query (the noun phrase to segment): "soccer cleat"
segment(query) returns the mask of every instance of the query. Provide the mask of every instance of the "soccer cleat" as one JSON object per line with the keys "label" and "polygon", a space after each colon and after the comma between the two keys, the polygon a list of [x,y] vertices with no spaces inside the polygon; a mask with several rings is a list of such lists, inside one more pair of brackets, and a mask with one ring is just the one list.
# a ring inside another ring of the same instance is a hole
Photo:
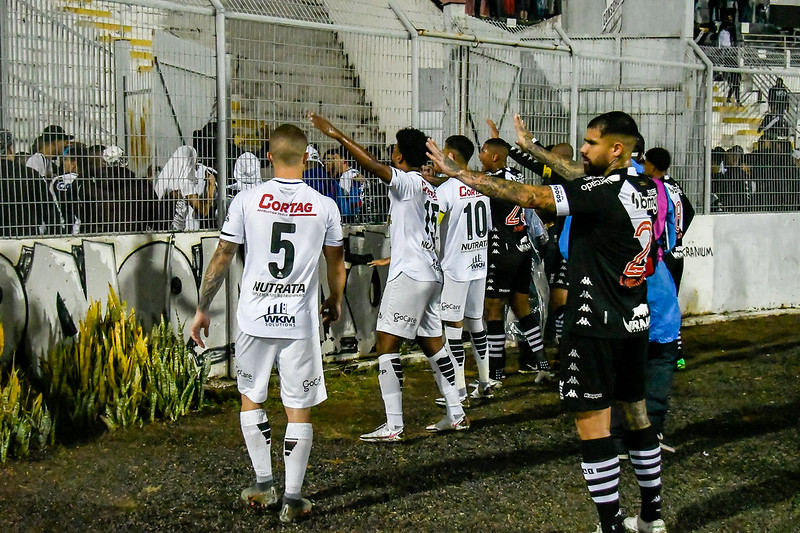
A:
{"label": "soccer cleat", "polygon": [[482,387],[479,385],[470,393],[469,397],[473,399],[489,399],[494,397],[493,386],[489,385]]}
{"label": "soccer cleat", "polygon": [[646,522],[642,520],[640,516],[638,516],[625,518],[624,523],[625,531],[629,533],[667,533],[664,521],[662,519],[658,519],[651,522]]}
{"label": "soccer cleat", "polygon": [[279,521],[286,523],[291,523],[308,516],[311,512],[312,504],[308,499],[302,498],[298,500],[284,498],[284,502],[279,514]]}
{"label": "soccer cleat", "polygon": [[[502,388],[502,381],[489,378],[488,386],[492,387],[494,389],[498,389]],[[479,387],[479,382],[480,381],[476,380],[470,383],[470,387],[474,388]]]}
{"label": "soccer cleat", "polygon": [[[460,399],[461,404],[462,408],[466,408],[470,407],[469,398],[470,397],[465,397]],[[437,405],[446,407],[447,405],[446,401],[444,397],[440,397],[435,400],[435,402]]]}
{"label": "soccer cleat", "polygon": [[468,430],[470,426],[469,420],[465,415],[456,421],[445,415],[441,420],[434,424],[428,425],[426,428],[427,431],[436,433],[436,432],[459,431]]}
{"label": "soccer cleat", "polygon": [[663,442],[664,439],[663,434],[659,433],[658,432],[657,436],[659,443],[661,449],[668,452],[673,453],[676,451],[675,447]]}
{"label": "soccer cleat", "polygon": [[544,370],[538,370],[534,382],[536,384],[542,384],[550,382],[555,379],[555,375],[551,372]]}
{"label": "soccer cleat", "polygon": [[403,428],[389,428],[387,424],[385,423],[372,432],[360,435],[360,440],[367,442],[397,442],[402,441]]}
{"label": "soccer cleat", "polygon": [[676,365],[676,369],[679,370],[685,370],[686,368],[685,358],[681,358],[677,360]]}
{"label": "soccer cleat", "polygon": [[273,486],[266,490],[262,490],[256,485],[242,490],[240,497],[243,503],[251,507],[259,509],[263,509],[277,506],[280,500],[276,488]]}

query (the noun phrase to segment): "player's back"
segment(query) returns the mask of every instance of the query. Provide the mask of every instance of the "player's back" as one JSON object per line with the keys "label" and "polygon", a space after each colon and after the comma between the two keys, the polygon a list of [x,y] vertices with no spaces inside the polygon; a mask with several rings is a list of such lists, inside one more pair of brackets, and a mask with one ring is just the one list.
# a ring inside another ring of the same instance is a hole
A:
{"label": "player's back", "polygon": [[[526,225],[523,214],[523,210],[520,206],[508,201],[493,198],[491,201],[491,209],[492,231],[504,242],[511,244],[517,244],[524,240],[527,236],[526,229]],[[523,182],[523,177],[519,171],[510,167],[506,167],[495,172],[490,172],[489,175],[500,178],[519,182]]]}
{"label": "player's back", "polygon": [[222,238],[245,243],[245,262],[242,280],[238,315],[240,328],[248,334],[262,337],[303,338],[318,326],[319,259],[323,245],[341,245],[342,235],[340,216],[334,201],[324,196],[299,180],[286,180],[275,178],[253,189],[239,193],[232,202],[221,234]]}
{"label": "player's back", "polygon": [[449,179],[437,188],[440,209],[445,212],[440,229],[442,241],[441,256],[442,269],[451,278],[458,281],[477,279],[486,275],[486,263],[490,210],[488,197],[455,179]]}

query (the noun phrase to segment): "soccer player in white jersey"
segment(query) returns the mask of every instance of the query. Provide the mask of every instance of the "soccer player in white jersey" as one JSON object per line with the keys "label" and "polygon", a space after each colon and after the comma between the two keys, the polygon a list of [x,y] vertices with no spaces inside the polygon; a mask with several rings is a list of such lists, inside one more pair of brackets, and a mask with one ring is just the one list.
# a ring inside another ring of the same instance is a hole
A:
{"label": "soccer player in white jersey", "polygon": [[[441,247],[441,262],[444,275],[444,283],[441,298],[441,317],[444,324],[446,341],[457,363],[456,381],[458,386],[460,399],[464,401],[467,395],[464,373],[465,352],[462,340],[462,330],[465,324],[472,337],[472,347],[478,370],[478,385],[471,395],[474,398],[493,398],[493,390],[490,384],[487,335],[483,322],[483,313],[487,266],[487,249],[490,218],[490,203],[489,198],[456,180],[448,179],[436,189],[441,212],[445,213],[440,225]],[[466,169],[475,149],[473,143],[465,136],[456,135],[446,138],[443,152],[460,167]]]}
{"label": "soccer player in white jersey", "polygon": [[434,187],[425,179],[420,171],[427,161],[424,132],[410,128],[398,130],[392,156],[392,166],[383,164],[321,116],[311,113],[309,119],[316,128],[345,147],[364,170],[377,176],[389,186],[391,258],[387,281],[377,321],[377,350],[379,366],[379,380],[387,421],[372,432],[361,435],[361,440],[369,442],[395,442],[401,440],[404,427],[402,400],[403,373],[399,352],[403,339],[416,339],[433,370],[436,383],[447,404],[447,414],[439,421],[426,427],[428,431],[437,432],[469,429],[469,423],[459,399],[455,379],[455,360],[442,342],[442,326],[439,314],[442,272],[435,250],[435,237],[438,221],[438,206]]}
{"label": "soccer player in white jersey", "polygon": [[[276,366],[280,380],[281,399],[288,418],[284,441],[285,487],[279,518],[284,522],[291,522],[310,513],[312,503],[300,495],[313,438],[310,410],[327,398],[322,362],[318,311],[326,324],[339,318],[345,281],[345,271],[341,219],[334,201],[318,193],[302,181],[307,142],[304,133],[296,126],[285,124],[273,130],[268,157],[274,168],[274,179],[237,194],[232,201],[222,228],[219,243],[203,278],[198,305],[191,332],[193,340],[204,348],[201,331],[207,336],[210,323],[209,307],[214,296],[224,281],[233,258],[240,244],[245,245],[245,258],[237,316],[240,331],[236,340],[237,383],[242,402],[240,421],[245,442],[256,476],[256,484],[242,491],[241,500],[257,508],[277,506],[280,502],[273,480],[271,460],[271,427],[262,404],[266,399],[272,367]],[[320,307],[318,302],[320,252],[325,257],[330,294]]]}

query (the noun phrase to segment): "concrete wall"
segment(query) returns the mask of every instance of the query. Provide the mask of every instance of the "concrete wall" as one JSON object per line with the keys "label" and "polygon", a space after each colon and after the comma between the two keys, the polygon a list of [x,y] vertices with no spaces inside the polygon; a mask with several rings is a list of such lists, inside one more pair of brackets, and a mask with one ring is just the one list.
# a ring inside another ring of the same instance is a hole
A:
{"label": "concrete wall", "polygon": [[[3,325],[6,342],[0,361],[6,365],[19,341],[28,346],[36,362],[52,343],[64,337],[64,328],[71,323],[76,326],[85,315],[90,300],[106,301],[110,285],[149,329],[168,308],[172,324],[182,325],[186,339],[197,301],[200,279],[217,244],[216,233],[177,234],[172,245],[167,234],[85,238],[0,241],[0,321]],[[785,237],[800,233],[800,213],[706,215],[696,217],[685,239],[685,270],[679,298],[685,316],[800,306],[800,279],[796,274],[800,258],[800,247],[786,245]],[[387,267],[371,268],[366,263],[372,259],[390,255],[390,244],[385,226],[346,228],[348,273],[342,319],[323,335],[323,354],[340,350],[367,353],[374,347],[377,312],[387,274]],[[211,375],[230,376],[225,319],[226,294],[224,288],[213,301],[208,355],[214,363]],[[242,272],[238,262],[232,270],[236,280]],[[229,297],[235,309],[238,289]],[[323,276],[322,295],[327,294]]]}
{"label": "concrete wall", "polygon": [[[180,326],[187,341],[198,298],[198,292],[203,273],[216,247],[218,233],[195,233],[170,235],[166,234],[0,241],[0,319],[5,335],[5,345],[0,356],[0,363],[7,364],[19,343],[28,348],[33,366],[85,316],[90,301],[107,302],[109,286],[127,303],[148,331],[166,312],[176,328]],[[344,347],[366,353],[375,345],[375,322],[388,267],[370,268],[366,263],[374,258],[389,257],[389,241],[386,226],[368,227],[346,227],[348,272],[342,318],[324,336],[323,352],[328,353]],[[227,356],[228,339],[225,316],[227,294],[223,287],[211,306],[212,324],[207,344],[212,362],[212,375],[223,376],[232,375]],[[237,261],[232,268],[234,280],[241,277],[241,265]],[[239,287],[230,296],[231,308],[235,310]],[[327,294],[326,280],[323,274],[322,295]],[[234,324],[231,338],[235,338],[236,329]]]}
{"label": "concrete wall", "polygon": [[[570,36],[593,36],[605,33],[612,33],[628,36],[681,36],[685,30],[686,12],[693,12],[693,3],[686,0],[605,0],[570,0],[562,2],[562,25]],[[612,20],[603,30],[603,14],[611,4],[617,4],[620,16],[615,24]]]}
{"label": "concrete wall", "polygon": [[719,313],[800,306],[800,280],[797,275],[800,258],[800,249],[791,240],[800,230],[800,213],[780,213],[776,214],[751,214],[707,215],[695,217],[684,241],[686,254],[684,275],[679,297],[684,315]]}

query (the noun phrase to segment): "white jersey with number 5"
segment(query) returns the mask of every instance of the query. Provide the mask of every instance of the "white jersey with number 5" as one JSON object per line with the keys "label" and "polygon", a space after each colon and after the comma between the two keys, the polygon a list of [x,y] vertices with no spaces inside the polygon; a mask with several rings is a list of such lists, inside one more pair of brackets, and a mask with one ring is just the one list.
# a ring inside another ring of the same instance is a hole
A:
{"label": "white jersey with number 5", "polygon": [[490,219],[489,198],[468,186],[454,179],[449,179],[437,188],[437,197],[439,201],[440,210],[445,213],[440,230],[442,241],[442,250],[441,263],[444,273],[450,278],[457,281],[470,281],[486,277],[487,269],[487,248]]}
{"label": "white jersey with number 5", "polygon": [[319,265],[322,246],[341,246],[343,239],[340,214],[334,201],[322,195],[301,181],[275,178],[252,189],[241,192],[234,197],[221,230],[221,239],[238,244],[245,243],[245,261],[237,313],[238,326],[245,333],[256,337],[295,339],[317,336],[319,331]]}
{"label": "white jersey with number 5", "polygon": [[392,167],[392,178],[389,185],[391,258],[388,275],[389,281],[404,273],[413,280],[442,282],[442,272],[435,250],[435,238],[438,222],[439,209],[435,189],[416,171],[406,172]]}

